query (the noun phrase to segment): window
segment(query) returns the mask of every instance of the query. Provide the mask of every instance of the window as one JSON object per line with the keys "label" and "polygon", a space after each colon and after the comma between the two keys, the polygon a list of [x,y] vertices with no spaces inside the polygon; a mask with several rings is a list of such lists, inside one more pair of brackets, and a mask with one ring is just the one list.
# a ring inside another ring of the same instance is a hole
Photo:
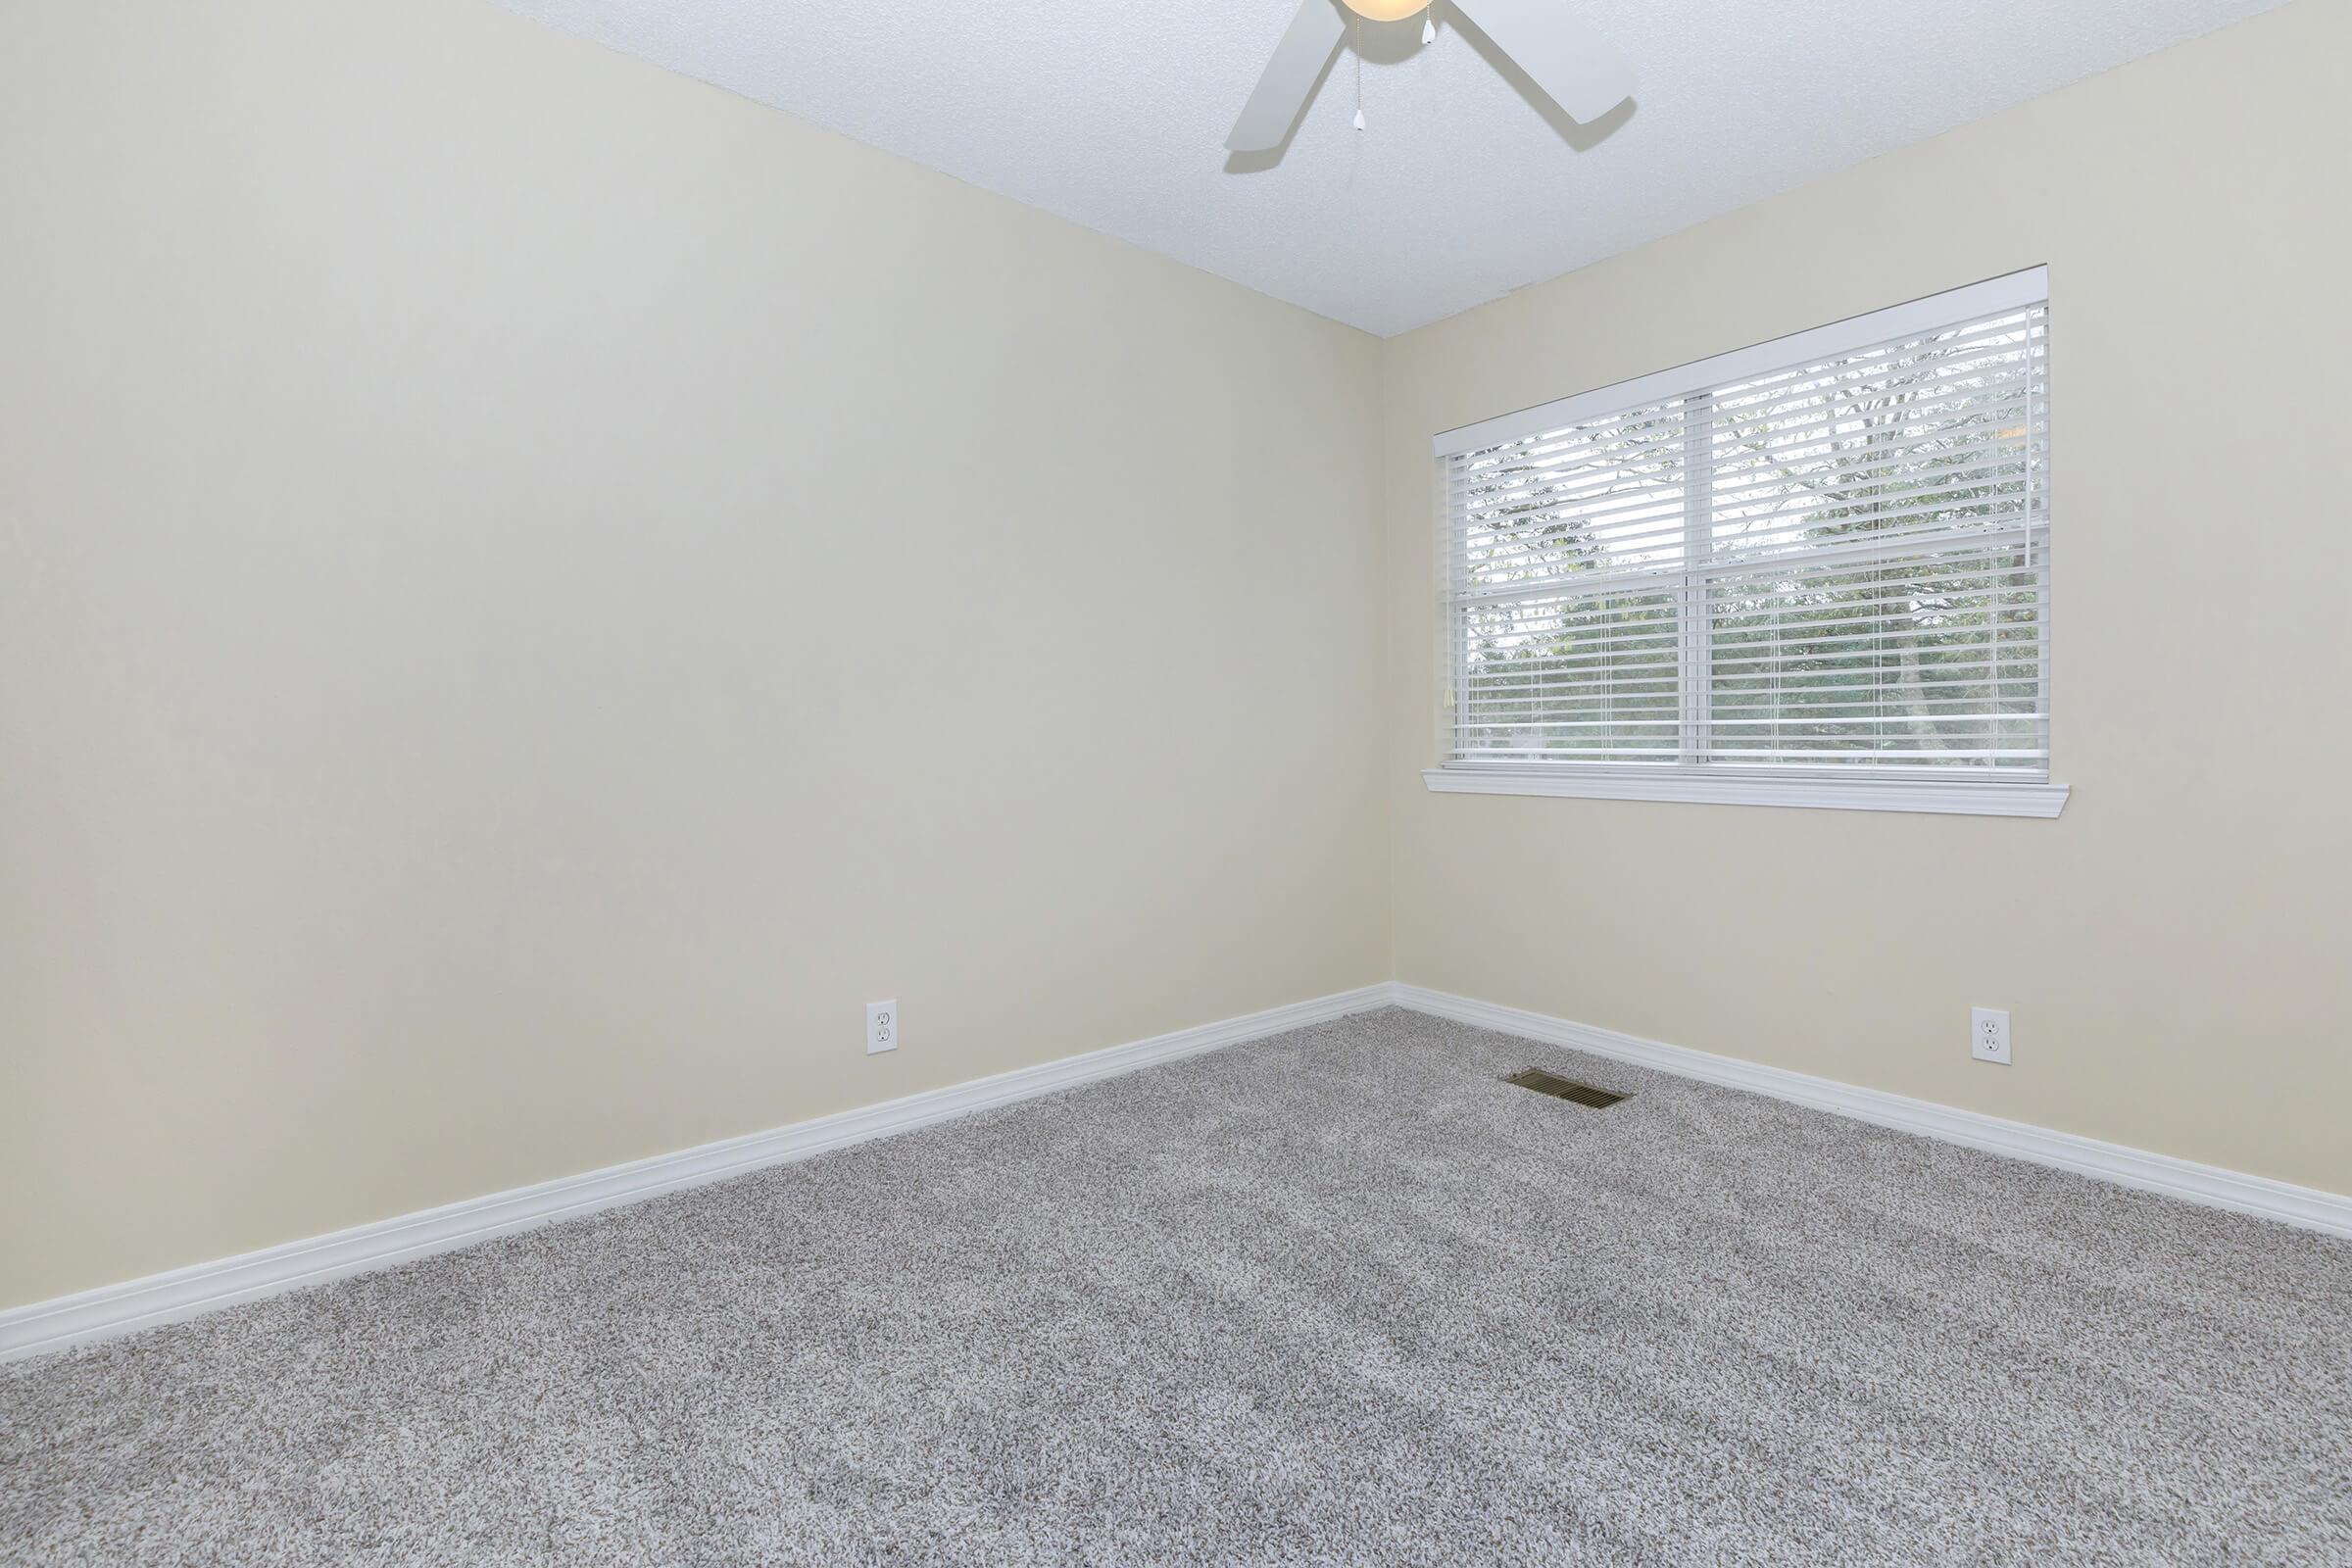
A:
{"label": "window", "polygon": [[2056,815],[2066,790],[2049,782],[2049,550],[2046,277],[2036,269],[1439,436],[1445,492],[1446,688],[1443,765],[1425,775],[1433,789]]}

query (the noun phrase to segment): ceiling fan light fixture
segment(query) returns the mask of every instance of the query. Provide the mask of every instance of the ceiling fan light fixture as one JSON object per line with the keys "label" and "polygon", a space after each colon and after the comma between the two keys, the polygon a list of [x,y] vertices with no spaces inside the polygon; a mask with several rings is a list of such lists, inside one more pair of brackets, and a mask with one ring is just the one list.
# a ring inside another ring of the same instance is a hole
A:
{"label": "ceiling fan light fixture", "polygon": [[[1636,86],[1635,74],[1623,55],[1582,24],[1565,0],[1452,0],[1481,32],[1571,119],[1590,125],[1631,96]],[[1279,152],[1347,35],[1350,15],[1360,20],[1398,21],[1429,9],[1431,0],[1345,0],[1345,10],[1324,0],[1302,0],[1226,139],[1227,150],[1240,153]]]}

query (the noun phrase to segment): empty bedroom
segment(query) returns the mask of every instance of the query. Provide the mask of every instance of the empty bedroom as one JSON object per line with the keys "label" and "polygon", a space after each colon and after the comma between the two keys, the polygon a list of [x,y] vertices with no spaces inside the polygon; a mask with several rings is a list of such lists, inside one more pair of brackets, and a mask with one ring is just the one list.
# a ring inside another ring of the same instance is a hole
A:
{"label": "empty bedroom", "polygon": [[1211,5],[695,0],[0,0],[0,1565],[2205,1565],[2352,1566],[2352,729],[2347,616],[2314,587],[2352,579],[2338,414],[2352,350],[2352,6],[2338,0],[1227,0]]}

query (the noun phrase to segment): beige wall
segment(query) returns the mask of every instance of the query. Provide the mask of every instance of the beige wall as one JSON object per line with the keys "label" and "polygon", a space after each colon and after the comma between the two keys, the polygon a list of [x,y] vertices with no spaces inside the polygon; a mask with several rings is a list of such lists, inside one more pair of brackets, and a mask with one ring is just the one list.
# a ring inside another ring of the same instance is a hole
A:
{"label": "beige wall", "polygon": [[[2352,230],[2352,5],[2299,3],[1385,345],[1396,956],[1398,979],[2344,1193],[2352,1182],[2352,994],[2344,979],[2352,732],[2344,721],[2348,628],[2333,587],[2352,579],[2340,432]],[[2055,547],[2054,775],[2076,791],[2057,822],[1659,804],[1428,795],[1416,774],[1434,756],[1436,674],[1428,436],[1434,431],[2044,261],[2051,272]],[[1971,1004],[2013,1009],[2015,1066],[1976,1065],[1965,1049]]]}
{"label": "beige wall", "polygon": [[[1386,975],[1381,566],[1373,510],[1378,345],[1369,337],[469,0],[371,5],[23,0],[0,12],[0,1306],[75,1290],[1376,981]],[[890,995],[905,1006],[905,1049],[862,1055],[862,1003]]]}

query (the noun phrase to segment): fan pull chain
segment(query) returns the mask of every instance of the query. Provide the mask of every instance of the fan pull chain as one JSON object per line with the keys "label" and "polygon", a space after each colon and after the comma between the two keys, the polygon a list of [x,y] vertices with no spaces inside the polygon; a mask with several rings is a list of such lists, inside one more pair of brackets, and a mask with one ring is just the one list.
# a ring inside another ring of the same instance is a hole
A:
{"label": "fan pull chain", "polygon": [[1362,82],[1363,59],[1361,47],[1361,15],[1357,14],[1351,17],[1353,27],[1356,107],[1353,122],[1354,129],[1362,131],[1367,127],[1362,105]]}
{"label": "fan pull chain", "polygon": [[1422,35],[1422,44],[1427,45],[1435,43],[1437,34],[1434,20],[1434,0],[1426,14]]}

